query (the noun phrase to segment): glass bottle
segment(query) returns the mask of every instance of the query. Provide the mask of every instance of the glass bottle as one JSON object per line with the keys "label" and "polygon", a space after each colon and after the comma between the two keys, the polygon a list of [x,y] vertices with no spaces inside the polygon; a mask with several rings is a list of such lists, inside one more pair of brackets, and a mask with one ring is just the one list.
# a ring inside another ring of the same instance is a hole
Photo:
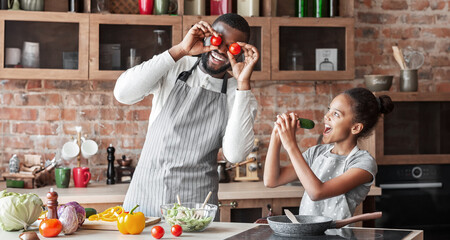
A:
{"label": "glass bottle", "polygon": [[200,16],[205,15],[205,1],[203,0],[185,0],[184,3],[184,14],[187,15],[193,15]]}
{"label": "glass bottle", "polygon": [[319,71],[334,71],[334,64],[331,62],[330,62],[328,58],[324,58],[324,59],[319,65]]}
{"label": "glass bottle", "polygon": [[296,0],[295,3],[295,16],[298,17],[307,17],[308,1],[306,0]]}
{"label": "glass bottle", "polygon": [[170,42],[166,35],[166,30],[157,29],[153,31],[154,33],[154,48],[153,55],[157,55],[163,52],[169,48],[166,43]]}
{"label": "glass bottle", "polygon": [[329,9],[329,16],[331,17],[335,17],[339,16],[339,0],[330,0]]}
{"label": "glass bottle", "polygon": [[313,5],[314,12],[314,16],[312,16],[318,18],[325,17],[329,17],[329,1],[327,0],[314,0],[314,7]]}
{"label": "glass bottle", "polygon": [[16,154],[14,154],[9,161],[9,169],[10,173],[18,173],[20,168],[20,160],[18,158]]}

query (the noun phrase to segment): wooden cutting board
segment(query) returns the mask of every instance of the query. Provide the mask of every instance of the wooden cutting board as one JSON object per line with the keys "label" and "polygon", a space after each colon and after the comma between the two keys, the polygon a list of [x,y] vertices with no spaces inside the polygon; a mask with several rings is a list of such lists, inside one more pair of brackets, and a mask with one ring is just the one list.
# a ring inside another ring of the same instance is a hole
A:
{"label": "wooden cutting board", "polygon": [[[96,221],[90,221],[87,219],[86,219],[81,228],[83,229],[98,230],[114,230],[118,231],[117,226],[117,222]],[[145,227],[152,225],[156,224],[156,223],[160,222],[161,218],[159,217],[146,217]]]}

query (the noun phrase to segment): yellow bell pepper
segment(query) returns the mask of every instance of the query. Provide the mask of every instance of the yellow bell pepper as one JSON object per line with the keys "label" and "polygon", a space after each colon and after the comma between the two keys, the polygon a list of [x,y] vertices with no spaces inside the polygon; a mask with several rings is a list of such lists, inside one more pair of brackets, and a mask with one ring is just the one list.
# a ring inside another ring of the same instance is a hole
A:
{"label": "yellow bell pepper", "polygon": [[145,217],[143,213],[141,212],[132,212],[140,205],[136,205],[129,213],[126,212],[122,212],[119,216],[117,220],[117,226],[119,231],[123,234],[139,234],[144,230],[145,226]]}

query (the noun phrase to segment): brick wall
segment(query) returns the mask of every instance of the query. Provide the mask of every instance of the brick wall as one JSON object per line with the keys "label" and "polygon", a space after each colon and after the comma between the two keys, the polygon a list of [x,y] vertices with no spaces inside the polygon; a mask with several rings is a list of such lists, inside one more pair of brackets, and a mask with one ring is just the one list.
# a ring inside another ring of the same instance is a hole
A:
{"label": "brick wall", "polygon": [[[264,160],[273,124],[276,114],[294,110],[304,117],[314,119],[320,125],[312,130],[299,130],[298,141],[302,150],[315,144],[320,134],[323,114],[333,97],[347,88],[363,85],[362,75],[376,73],[396,75],[391,91],[397,91],[399,68],[392,56],[392,45],[396,44],[403,48],[409,45],[425,52],[425,64],[420,70],[419,92],[450,92],[450,69],[449,56],[450,48],[449,1],[405,0],[355,0],[356,35],[355,39],[356,81],[324,82],[253,82],[253,92],[259,103],[258,115],[255,125],[255,131],[262,144],[261,155]],[[12,154],[43,154],[45,159],[52,159],[55,155],[59,156],[62,145],[76,134],[75,126],[82,125],[84,134],[99,144],[100,152],[88,162],[83,160],[82,165],[90,167],[93,174],[93,180],[104,180],[106,173],[106,147],[112,143],[116,148],[116,159],[125,154],[136,160],[144,143],[148,117],[151,110],[151,96],[134,106],[125,106],[118,103],[113,96],[114,81],[74,81],[0,80],[0,150],[1,172],[6,171],[8,162]],[[75,162],[65,164],[75,167]],[[288,159],[283,152],[283,160]]]}

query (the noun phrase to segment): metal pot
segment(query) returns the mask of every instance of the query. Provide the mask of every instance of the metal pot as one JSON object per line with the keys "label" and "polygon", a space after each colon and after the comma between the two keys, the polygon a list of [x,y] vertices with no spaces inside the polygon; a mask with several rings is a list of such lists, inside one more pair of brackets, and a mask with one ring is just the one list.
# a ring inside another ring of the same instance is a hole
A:
{"label": "metal pot", "polygon": [[294,215],[299,222],[300,223],[293,223],[289,220],[287,216],[283,215],[277,216],[272,216],[267,219],[270,227],[276,235],[287,237],[294,237],[309,236],[320,235],[324,234],[325,230],[332,228],[340,228],[349,224],[360,221],[376,219],[381,218],[382,214],[381,212],[376,212],[372,213],[368,213],[355,216],[341,220],[334,220],[331,218],[323,216],[303,215]]}

